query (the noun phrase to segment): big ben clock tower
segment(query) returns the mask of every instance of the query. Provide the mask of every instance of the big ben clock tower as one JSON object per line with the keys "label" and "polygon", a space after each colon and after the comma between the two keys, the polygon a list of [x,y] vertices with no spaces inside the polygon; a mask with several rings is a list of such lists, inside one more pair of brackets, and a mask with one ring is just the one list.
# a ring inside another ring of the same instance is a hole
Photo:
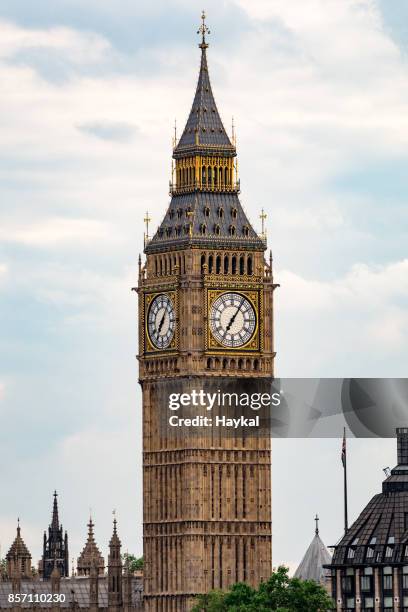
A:
{"label": "big ben clock tower", "polygon": [[273,374],[273,290],[272,259],[265,261],[266,240],[254,231],[240,203],[235,142],[228,137],[217,109],[210,82],[207,63],[207,29],[204,13],[201,28],[201,61],[197,87],[191,111],[181,137],[173,146],[174,171],[170,188],[171,202],[158,230],[145,246],[146,262],[139,265],[139,367],[143,398],[144,595],[146,611],[184,612],[191,609],[195,595],[217,588],[223,589],[240,580],[254,586],[271,574],[271,460],[269,435],[250,435],[241,431],[227,435],[215,427],[197,429],[178,427],[176,432],[168,430],[168,397],[200,389],[222,392],[250,384],[260,390],[270,390]]}

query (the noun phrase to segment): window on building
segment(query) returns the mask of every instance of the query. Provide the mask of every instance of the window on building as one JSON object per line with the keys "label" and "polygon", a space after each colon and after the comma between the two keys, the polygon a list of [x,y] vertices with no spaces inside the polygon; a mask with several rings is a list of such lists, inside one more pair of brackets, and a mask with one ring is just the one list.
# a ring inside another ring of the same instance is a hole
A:
{"label": "window on building", "polygon": [[387,543],[390,544],[395,544],[395,537],[393,536],[389,536],[388,539]]}
{"label": "window on building", "polygon": [[384,575],[383,578],[383,586],[384,590],[392,590],[393,580],[392,575]]}
{"label": "window on building", "polygon": [[402,588],[408,590],[408,574],[403,574],[402,579]]}
{"label": "window on building", "polygon": [[211,216],[210,215],[210,209],[209,207],[205,207],[204,210],[204,215],[207,217]]}
{"label": "window on building", "polygon": [[220,219],[221,218],[222,218],[224,214],[224,211],[222,207],[220,207],[217,209],[217,213]]}
{"label": "window on building", "polygon": [[378,539],[374,536],[373,536],[370,541],[369,544],[371,545],[375,545],[377,540]]}
{"label": "window on building", "polygon": [[372,597],[365,597],[364,602],[364,609],[367,610],[372,610],[374,607],[374,598]]}
{"label": "window on building", "polygon": [[355,550],[353,548],[349,548],[348,551],[347,558],[349,559],[353,559],[355,555]]}
{"label": "window on building", "polygon": [[347,576],[346,576],[342,578],[342,590],[346,593],[348,593],[352,591],[353,589],[353,581],[351,577]]}
{"label": "window on building", "polygon": [[385,557],[388,558],[392,557],[393,553],[393,547],[387,545],[385,553]]}
{"label": "window on building", "polygon": [[371,591],[371,577],[369,576],[362,576],[361,581],[361,590],[364,591]]}

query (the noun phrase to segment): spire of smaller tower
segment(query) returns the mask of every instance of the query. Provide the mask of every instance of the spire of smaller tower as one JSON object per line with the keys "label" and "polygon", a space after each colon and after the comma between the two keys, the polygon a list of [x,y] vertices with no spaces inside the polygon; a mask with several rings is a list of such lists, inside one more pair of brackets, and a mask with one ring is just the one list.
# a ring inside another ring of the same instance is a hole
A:
{"label": "spire of smaller tower", "polygon": [[59,525],[58,506],[57,497],[58,495],[56,490],[54,491],[53,510],[52,517],[51,528],[57,530],[59,529]]}
{"label": "spire of smaller tower", "polygon": [[315,535],[318,536],[319,534],[319,525],[318,527],[319,522],[319,518],[317,514],[316,513],[315,520],[314,518],[316,524],[315,531]]}

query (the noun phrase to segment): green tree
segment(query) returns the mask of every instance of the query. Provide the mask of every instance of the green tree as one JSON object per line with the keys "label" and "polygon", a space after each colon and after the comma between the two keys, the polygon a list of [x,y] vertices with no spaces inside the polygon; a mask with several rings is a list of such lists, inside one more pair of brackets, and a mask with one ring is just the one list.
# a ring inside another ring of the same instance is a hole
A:
{"label": "green tree", "polygon": [[303,581],[296,578],[289,578],[287,567],[281,566],[275,570],[267,581],[260,583],[258,590],[254,589],[243,583],[234,584],[227,592],[213,591],[205,595],[198,596],[196,605],[192,612],[267,612],[272,610],[278,612],[327,612],[334,609],[334,604],[324,588],[312,580]]}
{"label": "green tree", "polygon": [[144,564],[143,557],[138,558],[134,555],[127,553],[126,553],[122,555],[122,556],[124,563],[128,560],[129,564],[129,568],[132,573],[136,571],[138,571],[143,570]]}

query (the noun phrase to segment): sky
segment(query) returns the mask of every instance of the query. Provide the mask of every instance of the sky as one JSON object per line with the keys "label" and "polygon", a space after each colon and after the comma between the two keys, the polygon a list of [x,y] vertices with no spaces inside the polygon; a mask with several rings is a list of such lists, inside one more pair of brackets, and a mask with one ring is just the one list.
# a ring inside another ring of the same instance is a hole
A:
{"label": "sky", "polygon": [[[203,4],[185,0],[157,0],[151,4],[124,0],[2,0],[0,11],[0,413],[1,472],[0,544],[3,555],[13,540],[18,515],[26,542],[36,561],[41,553],[42,533],[50,521],[53,489],[59,491],[60,517],[70,537],[70,557],[77,557],[85,541],[89,512],[94,517],[96,538],[105,555],[111,531],[112,512],[115,508],[124,549],[142,555],[141,398],[137,380],[137,306],[131,288],[137,282],[137,258],[143,247],[143,216],[149,209],[154,229],[167,209],[174,118],[181,130],[193,99],[199,63],[196,32]],[[261,208],[266,209],[269,246],[273,249],[275,279],[281,286],[276,293],[276,375],[283,377],[405,377],[408,358],[408,226],[407,222],[408,152],[408,8],[405,0],[206,0],[209,29],[209,68],[217,104],[227,128],[235,117],[243,204],[258,231]],[[296,567],[313,536],[315,512],[321,516],[321,535],[327,545],[336,544],[342,532],[340,440],[275,440],[273,446],[273,562]],[[384,467],[395,465],[396,452],[394,440],[352,440],[349,445],[350,517],[353,521],[373,494],[380,490]]]}

